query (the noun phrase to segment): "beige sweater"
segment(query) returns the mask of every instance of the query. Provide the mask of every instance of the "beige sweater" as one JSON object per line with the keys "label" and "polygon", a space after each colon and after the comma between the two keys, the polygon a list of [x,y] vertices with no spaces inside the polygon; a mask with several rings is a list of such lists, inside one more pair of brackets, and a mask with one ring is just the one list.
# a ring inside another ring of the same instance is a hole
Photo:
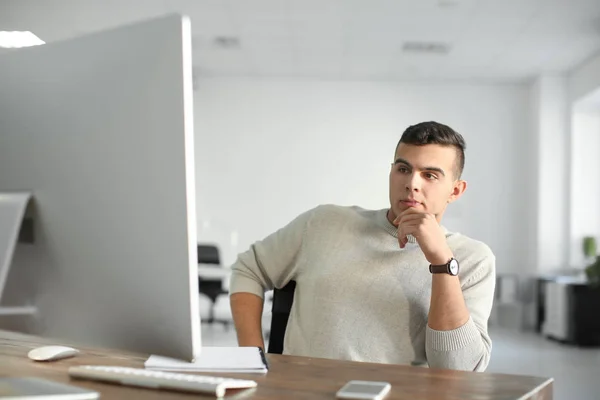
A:
{"label": "beige sweater", "polygon": [[355,207],[323,205],[304,213],[283,228],[254,244],[233,265],[230,293],[247,292],[263,297],[265,291],[283,287],[291,280],[298,282],[284,342],[284,354],[381,363],[408,364],[452,369],[484,371],[489,362],[492,346],[487,327],[495,290],[495,257],[487,245],[457,233],[446,232],[447,241],[460,265],[459,276],[465,301],[471,316],[465,325],[450,331],[436,331],[428,327],[427,322],[431,291],[431,275],[428,269],[429,264],[414,240],[403,249],[399,248],[396,229],[386,218],[386,210],[371,211]]}

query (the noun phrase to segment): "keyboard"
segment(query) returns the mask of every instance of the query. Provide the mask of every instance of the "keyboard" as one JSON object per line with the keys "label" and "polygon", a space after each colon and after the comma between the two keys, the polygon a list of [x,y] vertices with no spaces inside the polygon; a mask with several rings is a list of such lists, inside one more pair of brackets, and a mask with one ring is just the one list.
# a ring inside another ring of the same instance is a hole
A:
{"label": "keyboard", "polygon": [[251,380],[238,379],[168,372],[154,371],[143,369],[124,367],[102,366],[75,366],[69,368],[69,375],[73,378],[78,379],[93,380],[124,385],[148,388],[191,392],[215,395],[217,397],[223,397],[227,389],[244,389],[256,387],[257,383]]}

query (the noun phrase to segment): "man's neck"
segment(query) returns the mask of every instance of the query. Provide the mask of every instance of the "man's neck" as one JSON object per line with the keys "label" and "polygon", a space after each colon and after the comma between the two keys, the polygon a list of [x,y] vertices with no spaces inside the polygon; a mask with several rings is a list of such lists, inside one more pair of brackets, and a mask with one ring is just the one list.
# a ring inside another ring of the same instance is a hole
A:
{"label": "man's neck", "polygon": [[387,211],[386,215],[387,219],[392,225],[396,217],[395,216],[391,208]]}

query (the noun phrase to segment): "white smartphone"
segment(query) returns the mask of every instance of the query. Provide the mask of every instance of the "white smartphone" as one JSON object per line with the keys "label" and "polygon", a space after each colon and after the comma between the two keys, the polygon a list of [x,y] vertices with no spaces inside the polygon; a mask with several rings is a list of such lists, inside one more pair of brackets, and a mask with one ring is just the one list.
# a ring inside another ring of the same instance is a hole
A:
{"label": "white smartphone", "polygon": [[385,395],[391,390],[391,384],[387,382],[353,380],[346,383],[336,394],[337,398],[342,399],[378,400],[383,399]]}

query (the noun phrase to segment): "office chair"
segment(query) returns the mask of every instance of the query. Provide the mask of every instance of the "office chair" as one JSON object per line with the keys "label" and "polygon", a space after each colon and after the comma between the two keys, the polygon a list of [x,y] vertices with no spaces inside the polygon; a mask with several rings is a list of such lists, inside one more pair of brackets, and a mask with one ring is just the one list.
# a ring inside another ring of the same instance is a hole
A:
{"label": "office chair", "polygon": [[[211,324],[215,322],[214,311],[215,306],[218,296],[225,294],[228,294],[228,291],[223,289],[223,281],[220,279],[208,279],[199,277],[199,292],[205,295],[210,299],[212,304],[208,320],[206,322]],[[219,249],[215,245],[203,244],[198,244],[197,248],[198,258],[198,264],[204,264],[213,265],[219,269],[221,266]],[[223,323],[227,328],[229,324],[229,321],[218,321]]]}
{"label": "office chair", "polygon": [[283,354],[283,348],[285,333],[287,327],[289,316],[293,302],[296,285],[296,281],[290,281],[287,285],[280,289],[275,288],[273,292],[272,315],[269,337],[268,349],[268,353],[279,354]]}

